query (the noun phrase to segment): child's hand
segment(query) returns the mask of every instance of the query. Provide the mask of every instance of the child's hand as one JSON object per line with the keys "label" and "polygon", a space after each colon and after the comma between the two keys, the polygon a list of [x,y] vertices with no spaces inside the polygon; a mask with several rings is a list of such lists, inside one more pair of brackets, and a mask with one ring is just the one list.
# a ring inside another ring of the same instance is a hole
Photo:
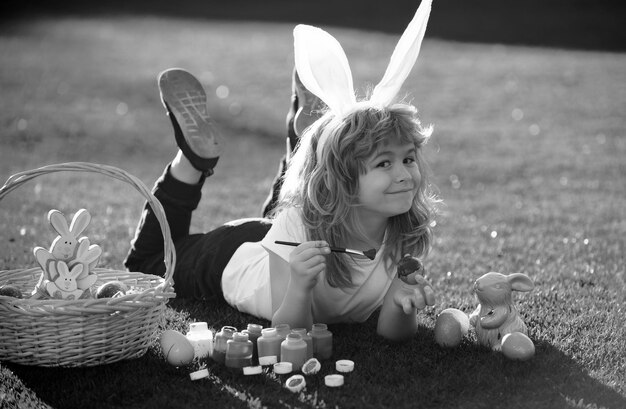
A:
{"label": "child's hand", "polygon": [[312,289],[316,284],[320,273],[326,269],[326,257],[331,251],[329,245],[324,241],[308,241],[297,246],[290,256],[291,280],[300,287],[307,290]]}
{"label": "child's hand", "polygon": [[400,306],[401,306],[405,314],[410,314],[415,307],[417,310],[423,309],[428,305],[432,306],[435,302],[434,291],[429,282],[420,275],[415,275],[414,278],[417,284],[409,285],[402,285],[396,292],[394,296],[394,301]]}

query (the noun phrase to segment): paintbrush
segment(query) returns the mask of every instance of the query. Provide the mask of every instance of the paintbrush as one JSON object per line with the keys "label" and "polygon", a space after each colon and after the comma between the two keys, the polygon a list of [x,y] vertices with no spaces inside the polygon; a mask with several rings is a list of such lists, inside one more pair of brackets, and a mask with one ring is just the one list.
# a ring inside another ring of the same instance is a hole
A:
{"label": "paintbrush", "polygon": [[[352,249],[336,247],[330,247],[330,250],[333,252],[345,253],[363,256],[371,260],[374,260],[376,256],[376,249],[373,249],[362,251]],[[302,243],[282,241],[278,240],[274,242],[281,245],[296,246],[300,245]]]}

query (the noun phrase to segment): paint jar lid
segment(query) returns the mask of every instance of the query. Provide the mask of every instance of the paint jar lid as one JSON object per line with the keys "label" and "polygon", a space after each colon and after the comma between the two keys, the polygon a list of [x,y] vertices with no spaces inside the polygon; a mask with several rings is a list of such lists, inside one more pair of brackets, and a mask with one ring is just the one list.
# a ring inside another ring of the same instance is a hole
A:
{"label": "paint jar lid", "polygon": [[279,362],[274,364],[273,367],[274,373],[279,374],[286,374],[291,373],[293,369],[293,365],[292,363],[287,361],[282,361],[284,362]]}
{"label": "paint jar lid", "polygon": [[325,385],[331,387],[338,387],[343,385],[344,383],[344,379],[343,375],[336,374],[333,374],[325,376],[324,381],[325,381]]}
{"label": "paint jar lid", "polygon": [[261,333],[263,328],[260,324],[249,323],[248,322],[246,330],[256,334],[260,334]]}
{"label": "paint jar lid", "polygon": [[318,373],[321,368],[321,364],[318,359],[314,358],[311,358],[305,362],[302,367],[302,372],[306,375],[310,375]]}
{"label": "paint jar lid", "polygon": [[277,332],[275,328],[271,327],[269,328],[263,328],[261,331],[262,337],[266,338],[277,337]]}
{"label": "paint jar lid", "polygon": [[255,375],[263,373],[262,368],[259,364],[259,366],[251,366],[243,367],[243,374],[246,375]]}
{"label": "paint jar lid", "polygon": [[284,386],[292,392],[298,392],[302,390],[306,386],[306,382],[304,377],[301,375],[294,375],[287,379],[287,380]]}
{"label": "paint jar lid", "polygon": [[197,380],[208,377],[209,375],[208,369],[203,369],[190,373],[190,378],[193,382],[193,380]]}
{"label": "paint jar lid", "polygon": [[343,360],[338,360],[335,365],[338,372],[346,373],[351,372],[354,370],[354,362],[350,360],[345,359]]}

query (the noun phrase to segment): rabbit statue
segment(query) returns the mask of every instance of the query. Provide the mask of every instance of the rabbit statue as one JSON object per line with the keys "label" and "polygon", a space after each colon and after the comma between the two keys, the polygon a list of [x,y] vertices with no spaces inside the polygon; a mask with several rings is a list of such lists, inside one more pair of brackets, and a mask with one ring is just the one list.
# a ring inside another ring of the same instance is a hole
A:
{"label": "rabbit statue", "polygon": [[501,350],[503,337],[509,333],[520,332],[527,336],[527,327],[520,317],[518,312],[512,301],[512,291],[528,292],[534,288],[534,283],[527,275],[520,273],[506,275],[495,272],[490,272],[475,280],[473,290],[481,304],[470,315],[470,325],[474,327],[479,343],[497,351]]}
{"label": "rabbit statue", "polygon": [[50,275],[54,277],[53,280],[46,283],[46,290],[52,298],[58,298],[68,300],[78,299],[83,295],[84,290],[78,288],[76,279],[83,271],[83,264],[77,264],[70,270],[67,264],[62,261],[58,261],[55,263],[50,263]]}

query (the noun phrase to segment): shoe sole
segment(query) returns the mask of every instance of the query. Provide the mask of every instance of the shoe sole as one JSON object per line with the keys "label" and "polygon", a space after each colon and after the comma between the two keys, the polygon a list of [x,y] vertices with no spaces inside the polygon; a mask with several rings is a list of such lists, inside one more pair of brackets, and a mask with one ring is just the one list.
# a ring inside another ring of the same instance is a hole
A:
{"label": "shoe sole", "polygon": [[210,159],[217,158],[222,152],[221,136],[215,127],[208,113],[208,100],[203,87],[193,75],[183,69],[170,69],[160,73],[158,81],[162,101],[167,109],[173,114],[181,129],[188,146],[199,158]]}

